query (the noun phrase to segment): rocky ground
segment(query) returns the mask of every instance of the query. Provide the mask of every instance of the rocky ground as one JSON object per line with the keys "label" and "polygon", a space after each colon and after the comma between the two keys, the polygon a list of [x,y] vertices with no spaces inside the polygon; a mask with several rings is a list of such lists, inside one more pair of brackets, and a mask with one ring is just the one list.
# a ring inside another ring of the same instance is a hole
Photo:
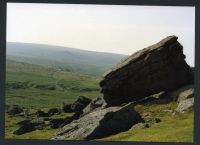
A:
{"label": "rocky ground", "polygon": [[[17,123],[19,128],[12,133],[16,135],[20,135],[39,130],[57,129],[53,135],[48,139],[57,140],[77,140],[92,140],[96,139],[109,140],[120,140],[118,135],[124,136],[124,132],[130,133],[135,132],[139,129],[154,128],[154,124],[161,124],[168,122],[161,114],[167,114],[169,120],[172,120],[181,114],[187,114],[193,112],[194,102],[194,69],[189,66],[185,61],[185,56],[183,53],[183,48],[177,40],[177,36],[169,36],[158,43],[135,53],[118,64],[108,72],[104,74],[104,76],[100,83],[104,97],[91,100],[91,99],[85,96],[78,96],[76,102],[69,104],[63,104],[61,108],[52,108],[47,111],[38,110],[30,113],[26,108],[22,108],[17,105],[6,105],[6,111],[9,116],[22,116],[27,118]],[[54,115],[62,114],[65,113],[72,113],[72,115],[64,118],[53,118]],[[153,105],[157,110],[152,109]],[[159,115],[154,115],[159,113]]]}

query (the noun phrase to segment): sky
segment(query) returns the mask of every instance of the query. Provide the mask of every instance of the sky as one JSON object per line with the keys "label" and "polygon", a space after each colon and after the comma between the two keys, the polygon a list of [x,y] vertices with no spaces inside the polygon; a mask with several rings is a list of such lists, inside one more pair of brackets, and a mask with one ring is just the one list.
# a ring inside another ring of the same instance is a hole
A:
{"label": "sky", "polygon": [[183,7],[151,6],[140,6],[106,5],[94,5],[72,4],[43,4],[7,3],[7,42],[13,42],[34,43],[54,45],[70,47],[86,50],[102,52],[107,52],[130,55],[139,50],[158,42],[162,39],[170,35],[174,35],[178,36],[178,41],[183,45],[187,63],[192,66],[194,66],[195,21],[195,7]]}

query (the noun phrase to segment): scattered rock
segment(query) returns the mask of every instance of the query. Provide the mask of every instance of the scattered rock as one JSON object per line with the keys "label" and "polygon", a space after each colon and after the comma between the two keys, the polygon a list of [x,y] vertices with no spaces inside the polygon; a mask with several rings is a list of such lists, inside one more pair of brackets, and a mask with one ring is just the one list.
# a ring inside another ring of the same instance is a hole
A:
{"label": "scattered rock", "polygon": [[57,108],[51,108],[50,110],[49,108],[48,115],[51,116],[56,114],[60,114],[62,112]]}
{"label": "scattered rock", "polygon": [[18,123],[20,126],[21,127],[12,133],[16,135],[20,135],[30,132],[35,131],[35,130],[40,128],[41,130],[42,125],[45,125],[43,123],[45,122],[38,120],[26,120],[22,121]]}
{"label": "scattered rock", "polygon": [[146,118],[144,119],[146,123],[151,124],[153,124],[161,122],[162,121],[158,118],[152,117],[148,117],[150,118]]}
{"label": "scattered rock", "polygon": [[168,109],[166,109],[161,111],[166,112],[173,113],[175,111]]}
{"label": "scattered rock", "polygon": [[138,123],[134,125],[133,125],[130,130],[141,129],[149,128],[149,124],[145,123]]}
{"label": "scattered rock", "polygon": [[18,125],[22,126],[30,123],[32,121],[28,119],[25,120],[21,121],[17,123]]}
{"label": "scattered rock", "polygon": [[35,129],[35,125],[31,124],[27,124],[20,127],[20,128],[13,132],[13,134],[18,135],[20,135],[30,132],[37,130]]}
{"label": "scattered rock", "polygon": [[84,96],[78,96],[78,98],[71,106],[72,111],[75,112],[79,112],[83,110],[92,100]]}
{"label": "scattered rock", "polygon": [[56,140],[69,139],[84,139],[88,140],[101,138],[104,137],[124,131],[130,129],[133,125],[143,121],[140,115],[134,110],[134,106],[133,103],[131,103],[122,107],[113,107],[105,108],[101,110],[94,111],[84,116],[77,120],[75,120],[69,124],[60,129],[54,136],[52,139]]}
{"label": "scattered rock", "polygon": [[178,99],[177,101],[180,102],[187,99],[194,97],[194,88],[192,88],[194,87],[190,88],[184,91],[179,94]]}
{"label": "scattered rock", "polygon": [[146,112],[142,114],[142,116],[143,118],[150,117],[154,114],[151,112]]}
{"label": "scattered rock", "polygon": [[37,117],[49,117],[49,114],[43,111],[39,110],[36,112]]}
{"label": "scattered rock", "polygon": [[68,113],[72,113],[73,111],[71,107],[71,104],[67,104],[63,105],[63,109],[62,107],[63,112]]}
{"label": "scattered rock", "polygon": [[146,112],[142,114],[142,118],[144,119],[146,123],[151,124],[153,124],[161,122],[162,121],[158,118],[154,117],[153,112]]}
{"label": "scattered rock", "polygon": [[24,112],[23,111],[23,110],[20,106],[16,105],[9,105],[6,107],[7,111],[6,110],[7,114],[12,115],[16,115]]}
{"label": "scattered rock", "polygon": [[119,63],[112,69],[104,75],[104,77],[100,83],[101,88],[102,88],[101,92],[104,94],[104,98],[108,105],[111,106],[119,105],[127,102],[136,101],[151,95],[164,91],[169,92],[185,85],[190,84],[193,80],[191,69],[185,61],[185,56],[183,53],[183,49],[181,45],[177,40],[178,38],[175,36],[169,36],[158,43],[135,53],[129,57],[123,60]]}
{"label": "scattered rock", "polygon": [[51,128],[56,129],[60,127],[65,121],[67,119],[52,119],[50,120]]}
{"label": "scattered rock", "polygon": [[193,98],[189,98],[185,100],[183,100],[180,102],[179,102],[178,106],[175,111],[179,113],[184,113],[189,111],[193,109],[194,105],[194,96]]}
{"label": "scattered rock", "polygon": [[194,86],[192,83],[191,85],[187,85],[180,88],[178,88],[178,89],[168,93],[169,95],[173,100],[178,102],[178,103],[183,100],[193,97],[194,97]]}

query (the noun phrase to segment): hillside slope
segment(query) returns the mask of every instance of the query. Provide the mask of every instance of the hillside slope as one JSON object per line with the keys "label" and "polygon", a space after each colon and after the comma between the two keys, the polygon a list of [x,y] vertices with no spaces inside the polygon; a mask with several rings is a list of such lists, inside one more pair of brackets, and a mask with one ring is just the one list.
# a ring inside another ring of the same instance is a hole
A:
{"label": "hillside slope", "polygon": [[7,58],[17,61],[26,62],[32,64],[36,64],[55,68],[69,71],[76,72],[89,75],[98,76],[102,74],[104,72],[109,68],[118,62],[123,58],[127,56],[125,55],[116,54],[110,53],[106,53],[90,51],[82,50],[73,48],[56,46],[48,45],[36,44],[26,43],[22,43],[8,42],[7,45]]}
{"label": "hillside slope", "polygon": [[31,107],[35,108],[42,107],[58,107],[64,102],[68,102],[66,103],[73,102],[76,98],[76,96],[81,95],[86,95],[90,97],[94,97],[99,96],[99,85],[98,87],[99,78],[86,76],[87,75],[82,75],[75,73],[62,71],[36,65],[7,60],[6,69],[6,103],[13,104],[17,104],[21,106]]}

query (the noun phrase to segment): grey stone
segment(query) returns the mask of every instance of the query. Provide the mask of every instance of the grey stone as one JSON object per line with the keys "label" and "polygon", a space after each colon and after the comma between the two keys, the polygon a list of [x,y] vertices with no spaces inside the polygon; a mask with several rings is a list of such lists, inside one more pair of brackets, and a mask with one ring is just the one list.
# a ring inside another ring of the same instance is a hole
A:
{"label": "grey stone", "polygon": [[194,98],[189,98],[185,100],[183,100],[180,102],[179,102],[178,106],[175,111],[179,113],[183,113],[187,112],[191,110],[193,110],[194,104]]}
{"label": "grey stone", "polygon": [[133,125],[143,121],[143,120],[139,114],[134,110],[134,105],[131,103],[121,107],[113,107],[105,108],[101,110],[94,111],[84,116],[79,119],[74,121],[60,129],[55,135],[52,139],[56,140],[71,139],[80,139],[89,140],[96,139],[104,137],[124,131],[130,129]]}
{"label": "grey stone", "polygon": [[92,100],[90,98],[83,96],[78,96],[76,101],[71,105],[71,108],[73,112],[78,112],[83,111],[83,110]]}
{"label": "grey stone", "polygon": [[57,108],[52,108],[48,110],[49,117],[50,116],[57,114],[60,114],[61,112],[61,110]]}
{"label": "grey stone", "polygon": [[92,101],[88,106],[84,108],[83,113],[83,115],[90,113],[92,111],[96,110],[97,108],[100,109],[101,109],[101,108],[106,106],[106,103],[104,99],[99,97],[98,97],[93,100]]}
{"label": "grey stone", "polygon": [[49,114],[41,110],[39,110],[35,113],[37,116],[38,117],[49,117]]}
{"label": "grey stone", "polygon": [[102,88],[101,92],[104,94],[104,98],[110,107],[111,106],[119,105],[127,102],[136,101],[157,93],[164,91],[169,92],[173,90],[177,89],[192,82],[193,82],[192,70],[185,60],[185,56],[183,53],[183,48],[181,44],[176,40],[179,39],[175,36],[169,36],[158,43],[149,47],[143,49],[137,52],[123,60],[119,63],[113,68],[111,70],[104,74],[102,81],[100,83],[101,88]]}
{"label": "grey stone", "polygon": [[145,123],[138,123],[134,125],[133,125],[130,130],[141,129],[149,128],[149,124]]}

